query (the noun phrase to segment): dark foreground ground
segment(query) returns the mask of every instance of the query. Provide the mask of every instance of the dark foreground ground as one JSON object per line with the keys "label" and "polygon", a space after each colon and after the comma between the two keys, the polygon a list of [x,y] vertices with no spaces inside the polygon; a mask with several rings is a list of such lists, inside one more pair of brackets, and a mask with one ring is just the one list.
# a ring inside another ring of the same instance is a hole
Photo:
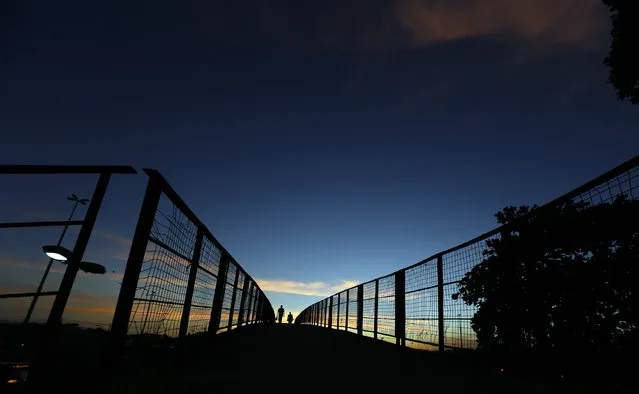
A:
{"label": "dark foreground ground", "polygon": [[508,373],[508,366],[503,371],[491,364],[459,359],[454,354],[443,357],[437,354],[398,347],[394,345],[348,333],[318,327],[271,324],[251,326],[225,334],[207,352],[205,344],[183,351],[174,349],[174,356],[132,359],[109,385],[102,387],[101,393],[251,393],[277,390],[306,393],[387,393],[429,391],[452,393],[608,393],[616,391],[613,386],[601,387],[562,382],[537,381]]}
{"label": "dark foreground ground", "polygon": [[597,393],[634,392],[621,390],[612,382],[603,386],[563,381],[559,379],[550,380],[515,374],[508,365],[500,366],[479,360],[467,354],[441,354],[408,349],[345,332],[310,326],[267,324],[244,327],[218,336],[215,343],[210,343],[204,338],[191,338],[188,344],[172,348],[164,346],[129,352],[127,359],[116,367],[93,369],[92,373],[82,372],[83,362],[79,360],[65,366],[70,375],[59,377],[54,385],[28,389],[27,392],[106,393],[155,393],[248,393],[277,391],[307,393],[393,393],[406,392],[473,393]]}

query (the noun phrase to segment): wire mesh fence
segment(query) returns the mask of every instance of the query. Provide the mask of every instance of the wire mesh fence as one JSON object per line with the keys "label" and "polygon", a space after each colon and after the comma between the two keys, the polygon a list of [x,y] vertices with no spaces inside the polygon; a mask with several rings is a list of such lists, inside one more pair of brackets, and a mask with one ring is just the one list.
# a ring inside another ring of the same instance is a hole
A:
{"label": "wire mesh fence", "polygon": [[220,333],[240,326],[274,319],[273,310],[268,300],[257,284],[229,254],[195,215],[159,173],[153,170],[145,170],[149,178],[144,200],[130,252],[112,325],[115,335],[153,335],[179,338],[198,333]]}
{"label": "wire mesh fence", "polygon": [[[29,382],[51,391],[61,391],[50,388],[59,383],[69,392],[68,383],[83,379],[93,382],[104,379],[119,362],[152,349],[171,349],[176,340],[201,333],[214,334],[250,324],[275,320],[271,304],[257,284],[221,245],[160,174],[152,170],[145,170],[149,178],[123,277],[93,260],[95,250],[85,253],[93,235],[115,237],[94,228],[112,175],[136,174],[135,168],[127,166],[62,166],[0,165],[0,175],[37,177],[39,183],[52,174],[68,176],[74,182],[81,174],[83,189],[92,190],[91,199],[81,199],[74,194],[66,198],[74,203],[71,213],[59,218],[55,209],[38,211],[20,217],[24,212],[8,215],[3,211],[0,229],[12,233],[19,231],[30,247],[12,246],[5,238],[1,258],[4,263],[7,250],[23,253],[30,257],[17,260],[24,269],[34,269],[39,282],[2,288],[0,294],[0,354],[5,362],[0,375],[15,361],[21,367],[20,383],[25,383],[28,371]],[[83,275],[102,274],[113,282],[112,287],[97,285],[94,290]],[[117,291],[116,280],[120,285],[116,307],[113,311],[113,295],[104,296],[111,288]],[[72,289],[77,276],[86,291]],[[87,206],[84,215],[76,211],[78,204]],[[43,216],[36,221],[23,221],[31,216]],[[195,336],[188,344],[200,344]],[[83,261],[86,254],[93,263]],[[8,379],[8,383],[19,383],[13,379]]]}
{"label": "wire mesh fence", "polygon": [[[499,227],[469,241],[435,255],[412,266],[343,291],[307,308],[299,314],[296,320],[296,324],[316,324],[313,314],[317,307],[327,300],[332,303],[332,308],[328,308],[330,328],[345,330],[410,347],[427,350],[443,350],[456,348],[473,349],[477,347],[477,337],[470,323],[478,308],[466,304],[460,299],[453,299],[452,295],[458,291],[458,285],[465,275],[484,260],[483,253],[487,246],[487,241],[498,239],[505,227]],[[545,204],[541,209],[567,202],[586,202],[592,204],[610,203],[621,196],[634,200],[639,199],[639,156],[630,160],[566,194]]]}
{"label": "wire mesh fence", "polygon": [[[132,334],[148,334],[175,337],[204,332],[215,332],[229,330],[238,326],[271,319],[273,315],[270,304],[257,284],[228,253],[159,173],[153,170],[145,170],[149,180],[121,286],[118,301],[111,325],[101,322],[104,327],[111,327],[121,335]],[[68,220],[1,222],[0,228],[13,229],[63,229],[57,245],[45,246],[56,250],[56,255],[63,255],[66,267],[63,271],[52,265],[54,258],[50,260],[40,284],[35,292],[0,291],[2,301],[13,309],[25,312],[24,323],[29,322],[34,310],[39,321],[46,319],[49,325],[61,325],[66,306],[72,293],[72,287],[79,270],[86,264],[82,260],[111,177],[115,174],[135,174],[136,170],[128,166],[63,166],[1,165],[0,174],[11,176],[22,175],[33,177],[54,174],[99,176],[91,199],[79,199],[75,194],[66,199],[76,203]],[[63,273],[57,292],[42,287],[50,270]],[[68,227],[71,233],[78,229],[73,250],[66,249],[62,243]],[[85,217],[78,221],[73,215],[79,203],[87,206]],[[68,324],[74,317],[65,315]]]}

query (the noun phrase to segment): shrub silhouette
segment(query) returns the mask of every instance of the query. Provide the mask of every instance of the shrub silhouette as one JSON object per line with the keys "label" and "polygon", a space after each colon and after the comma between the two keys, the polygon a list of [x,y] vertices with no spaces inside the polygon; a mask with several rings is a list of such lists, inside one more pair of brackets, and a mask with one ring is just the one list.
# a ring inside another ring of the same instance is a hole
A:
{"label": "shrub silhouette", "polygon": [[487,241],[484,260],[465,275],[452,297],[479,308],[471,321],[477,336],[479,348],[497,348],[514,351],[532,348],[565,351],[607,351],[636,348],[639,319],[639,296],[636,291],[639,281],[639,202],[623,196],[610,203],[594,205],[570,202],[552,207],[507,207],[496,214],[498,222],[505,226],[501,238]]}
{"label": "shrub silhouette", "polygon": [[601,0],[609,8],[612,25],[610,51],[603,63],[609,67],[609,81],[617,91],[617,96],[619,100],[627,99],[634,104],[639,103],[639,52],[637,48],[639,44],[639,2],[635,0]]}

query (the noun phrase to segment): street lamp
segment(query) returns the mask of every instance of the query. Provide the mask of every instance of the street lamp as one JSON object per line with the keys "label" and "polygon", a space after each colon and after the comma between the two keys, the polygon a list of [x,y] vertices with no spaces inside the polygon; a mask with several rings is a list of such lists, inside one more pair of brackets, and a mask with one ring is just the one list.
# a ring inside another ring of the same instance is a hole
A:
{"label": "street lamp", "polygon": [[[71,258],[72,252],[65,248],[61,246],[51,245],[47,245],[42,247],[42,248],[45,253],[49,258],[63,263],[64,265]],[[106,273],[106,267],[100,264],[92,262],[84,261],[80,263],[79,269],[87,273],[102,274]]]}
{"label": "street lamp", "polygon": [[69,223],[72,219],[78,205],[87,205],[85,204],[91,200],[87,199],[80,199],[76,194],[72,194],[66,199],[75,203],[66,224],[65,225],[56,246],[47,246],[43,247],[43,251],[49,256],[50,260],[44,272],[35,294],[33,298],[24,321],[24,323],[28,323],[30,319],[40,294],[54,260],[65,262],[70,258],[71,252],[60,246],[69,226]]}

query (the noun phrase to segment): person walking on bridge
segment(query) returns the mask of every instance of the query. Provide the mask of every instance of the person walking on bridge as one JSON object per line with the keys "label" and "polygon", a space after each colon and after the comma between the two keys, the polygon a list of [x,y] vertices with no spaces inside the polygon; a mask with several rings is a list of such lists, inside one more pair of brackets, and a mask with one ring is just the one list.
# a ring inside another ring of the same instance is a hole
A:
{"label": "person walking on bridge", "polygon": [[285,311],[282,305],[281,304],[278,310],[278,322],[281,323],[282,323],[282,321]]}

